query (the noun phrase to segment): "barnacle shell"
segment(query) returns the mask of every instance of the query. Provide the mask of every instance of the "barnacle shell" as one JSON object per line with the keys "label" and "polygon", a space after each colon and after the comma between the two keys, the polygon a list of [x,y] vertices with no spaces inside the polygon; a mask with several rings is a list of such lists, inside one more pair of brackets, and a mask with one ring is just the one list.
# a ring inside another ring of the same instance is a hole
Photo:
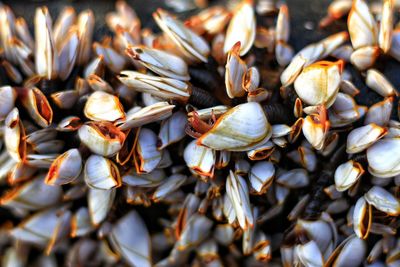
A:
{"label": "barnacle shell", "polygon": [[304,102],[310,105],[320,105],[324,104],[327,108],[331,106],[335,100],[339,89],[339,85],[341,80],[341,76],[343,65],[342,61],[335,62],[321,61],[304,68],[300,75],[296,78],[294,85],[296,92]]}
{"label": "barnacle shell", "polygon": [[261,106],[255,102],[238,105],[231,109],[220,117],[215,124],[213,128],[199,138],[197,142],[200,145],[204,145],[216,150],[241,151],[246,151],[266,142],[272,136],[272,130]]}

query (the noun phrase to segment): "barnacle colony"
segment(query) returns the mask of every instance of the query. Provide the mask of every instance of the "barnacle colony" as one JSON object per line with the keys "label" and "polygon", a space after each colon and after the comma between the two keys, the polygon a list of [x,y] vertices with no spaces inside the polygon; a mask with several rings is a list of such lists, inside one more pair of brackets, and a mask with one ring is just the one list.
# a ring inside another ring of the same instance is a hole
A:
{"label": "barnacle colony", "polygon": [[[319,26],[327,29],[336,20],[348,28],[306,46],[296,53],[290,43],[290,9],[283,1],[261,0],[231,1],[225,5],[207,5],[207,1],[180,1],[166,1],[166,5],[179,12],[196,9],[189,18],[160,8],[152,13],[159,32],[144,27],[135,12],[125,1],[116,1],[115,10],[106,15],[105,22],[113,34],[94,41],[95,15],[90,9],[78,13],[71,7],[65,7],[54,22],[46,6],[35,10],[32,36],[24,18],[16,17],[9,6],[0,4],[1,85],[0,90],[0,255],[1,266],[329,266],[399,266],[400,244],[398,234],[400,207],[400,123],[393,110],[397,103],[398,91],[380,62],[400,59],[399,29],[395,26],[398,1],[384,0],[370,5],[364,0],[333,0]],[[360,101],[359,94],[371,96],[367,101]]]}

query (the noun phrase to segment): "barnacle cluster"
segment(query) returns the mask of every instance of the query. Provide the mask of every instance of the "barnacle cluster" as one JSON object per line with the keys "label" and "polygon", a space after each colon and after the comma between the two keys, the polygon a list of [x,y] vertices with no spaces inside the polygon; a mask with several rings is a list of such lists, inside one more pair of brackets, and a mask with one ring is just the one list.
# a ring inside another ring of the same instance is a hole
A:
{"label": "barnacle cluster", "polygon": [[[0,5],[1,84],[0,91],[0,256],[1,266],[217,266],[400,266],[400,241],[398,235],[400,207],[400,122],[392,111],[399,92],[379,69],[378,61],[400,60],[400,29],[394,26],[399,1],[385,0],[369,5],[363,0],[333,0],[319,26],[324,29],[347,16],[347,29],[305,47],[296,53],[289,43],[290,29],[289,8],[283,1],[265,0],[230,1],[224,6],[205,1],[165,1],[175,12],[196,9],[196,14],[186,18],[160,8],[154,11],[153,18],[160,31],[143,28],[135,11],[125,1],[116,1],[115,11],[106,14],[105,21],[113,35],[94,41],[95,18],[91,9],[78,13],[71,7],[66,7],[53,22],[47,7],[40,7],[35,11],[33,37],[23,17],[16,18],[9,6]],[[353,83],[354,74],[380,100],[367,106],[357,103],[358,83]]]}

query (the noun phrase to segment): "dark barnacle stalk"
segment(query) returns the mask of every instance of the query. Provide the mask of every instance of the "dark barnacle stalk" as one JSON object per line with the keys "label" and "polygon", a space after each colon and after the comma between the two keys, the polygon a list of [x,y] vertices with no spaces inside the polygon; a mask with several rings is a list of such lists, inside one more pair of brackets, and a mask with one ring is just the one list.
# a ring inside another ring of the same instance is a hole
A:
{"label": "dark barnacle stalk", "polygon": [[1,85],[4,85],[9,83],[9,77],[8,79],[7,74],[4,68],[5,67],[0,67],[0,79]]}
{"label": "dark barnacle stalk", "polygon": [[61,86],[61,82],[57,79],[47,80],[49,79],[42,78],[40,81],[39,85],[38,85],[41,91],[47,96],[48,96],[57,91],[58,91]]}
{"label": "dark barnacle stalk", "polygon": [[263,105],[263,108],[269,122],[272,124],[282,123],[289,124],[293,123],[294,119],[294,118],[291,111],[283,104],[282,103],[274,102],[275,103],[271,103]]}
{"label": "dark barnacle stalk", "polygon": [[210,92],[214,93],[223,86],[223,82],[218,72],[217,64],[212,56],[208,56],[208,62],[198,66],[189,66],[189,73],[192,83],[197,84],[206,90]]}
{"label": "dark barnacle stalk", "polygon": [[191,104],[196,107],[200,108],[204,108],[213,107],[221,104],[220,103],[210,92],[209,92],[201,88],[194,86],[191,87],[191,93],[187,103]]}
{"label": "dark barnacle stalk", "polygon": [[323,204],[327,198],[327,196],[324,191],[324,188],[331,184],[333,181],[333,176],[335,171],[337,167],[342,161],[345,154],[346,148],[343,144],[342,146],[338,148],[332,156],[333,157],[328,158],[322,163],[321,168],[316,181],[312,183],[312,186],[310,190],[310,194],[311,198],[305,207],[302,216],[303,219],[310,220],[314,220],[318,219],[320,214],[322,210]]}
{"label": "dark barnacle stalk", "polygon": [[365,153],[356,153],[358,154],[353,154],[350,158],[350,159],[359,163],[364,167],[366,167],[368,163],[367,161],[367,157]]}
{"label": "dark barnacle stalk", "polygon": [[197,84],[202,87],[207,88],[207,91],[214,92],[220,88],[222,84],[219,75],[216,73],[214,73],[207,69],[195,66],[193,67],[189,67],[189,74],[191,78],[191,82]]}

